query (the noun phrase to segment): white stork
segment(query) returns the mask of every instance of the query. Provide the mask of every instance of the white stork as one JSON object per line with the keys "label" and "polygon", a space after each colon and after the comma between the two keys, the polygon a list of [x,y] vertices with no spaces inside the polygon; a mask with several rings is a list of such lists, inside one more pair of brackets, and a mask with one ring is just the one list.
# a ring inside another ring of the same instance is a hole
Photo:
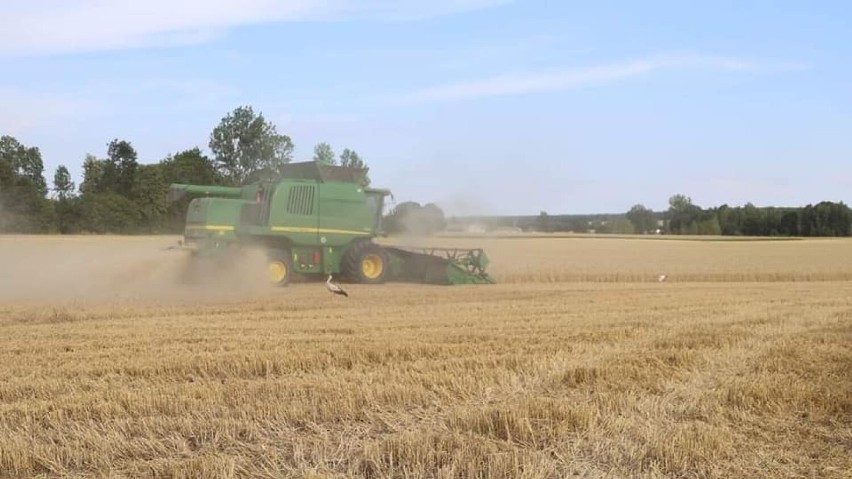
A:
{"label": "white stork", "polygon": [[340,295],[348,297],[348,293],[339,286],[331,282],[332,278],[332,275],[329,275],[326,284],[328,290],[332,293],[336,295]]}
{"label": "white stork", "polygon": [[667,275],[665,274],[661,274],[658,278],[658,282],[665,282],[667,279]]}

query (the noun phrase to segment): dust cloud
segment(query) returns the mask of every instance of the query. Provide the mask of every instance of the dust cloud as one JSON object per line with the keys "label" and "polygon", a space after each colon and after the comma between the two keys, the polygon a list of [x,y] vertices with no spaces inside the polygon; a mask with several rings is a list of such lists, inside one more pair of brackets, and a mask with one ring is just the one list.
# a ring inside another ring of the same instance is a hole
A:
{"label": "dust cloud", "polygon": [[251,294],[270,291],[271,286],[266,283],[263,257],[260,252],[249,252],[240,258],[223,265],[191,263],[188,251],[173,248],[179,237],[67,236],[50,236],[0,235],[0,301],[8,302],[23,301],[74,301],[188,299],[243,297]]}
{"label": "dust cloud", "polygon": [[[462,194],[457,194],[437,200],[436,204],[441,207],[447,217],[466,217],[489,216],[498,215],[497,209],[490,204],[497,198],[485,199],[482,195]],[[494,187],[495,192],[500,190]]]}

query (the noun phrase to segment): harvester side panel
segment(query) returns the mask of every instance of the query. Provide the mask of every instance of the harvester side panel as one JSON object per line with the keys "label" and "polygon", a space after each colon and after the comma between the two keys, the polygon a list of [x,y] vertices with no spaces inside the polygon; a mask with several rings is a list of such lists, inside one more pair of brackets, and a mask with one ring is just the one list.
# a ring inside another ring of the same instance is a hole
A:
{"label": "harvester side panel", "polygon": [[317,183],[296,181],[279,184],[272,194],[270,201],[269,229],[272,233],[289,238],[292,243],[303,245],[318,245],[319,209],[319,192]]}
{"label": "harvester side panel", "polygon": [[354,183],[324,183],[319,186],[321,192],[319,207],[319,233],[320,241],[325,245],[341,247],[349,245],[354,240],[374,237],[373,227],[376,213],[370,209],[362,187]]}

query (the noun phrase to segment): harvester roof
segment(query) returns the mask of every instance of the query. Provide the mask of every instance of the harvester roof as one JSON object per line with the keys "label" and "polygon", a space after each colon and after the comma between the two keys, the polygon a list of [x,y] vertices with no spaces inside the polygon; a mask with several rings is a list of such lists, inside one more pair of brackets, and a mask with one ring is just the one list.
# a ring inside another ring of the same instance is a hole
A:
{"label": "harvester roof", "polygon": [[285,164],[281,169],[282,177],[287,178],[314,180],[324,182],[332,181],[358,183],[363,183],[368,170],[364,168],[359,168],[331,165],[326,165],[312,161]]}

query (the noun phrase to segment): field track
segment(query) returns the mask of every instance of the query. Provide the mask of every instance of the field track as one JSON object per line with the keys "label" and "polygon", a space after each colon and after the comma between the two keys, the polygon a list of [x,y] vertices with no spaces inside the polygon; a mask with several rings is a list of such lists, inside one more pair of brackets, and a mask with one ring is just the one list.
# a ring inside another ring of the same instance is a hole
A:
{"label": "field track", "polygon": [[[394,284],[378,286],[347,285],[351,298],[331,297],[318,282],[269,291],[248,277],[250,267],[203,288],[176,285],[181,255],[161,250],[175,238],[61,237],[0,237],[0,477],[567,477],[851,477],[852,466],[852,240],[749,241],[699,241],[575,238],[437,238],[394,243],[485,247],[498,285],[453,287]],[[661,272],[670,275],[666,283],[655,281]]]}

